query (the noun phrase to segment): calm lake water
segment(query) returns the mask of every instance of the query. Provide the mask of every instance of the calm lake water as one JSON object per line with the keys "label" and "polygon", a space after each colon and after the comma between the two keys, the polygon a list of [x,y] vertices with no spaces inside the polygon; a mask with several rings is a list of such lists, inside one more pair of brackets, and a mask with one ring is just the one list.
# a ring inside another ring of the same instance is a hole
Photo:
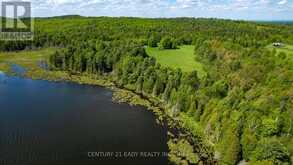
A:
{"label": "calm lake water", "polygon": [[[112,103],[112,92],[104,88],[100,87],[84,85],[79,85],[71,83],[56,83],[44,81],[37,81],[14,77],[7,77],[0,71],[0,165],[90,165],[94,164],[109,165],[113,164],[154,165],[156,164],[161,165],[168,164],[167,157],[147,154],[144,158],[141,152],[167,152],[167,131],[165,127],[156,124],[154,115],[143,107]],[[112,158],[100,157],[95,153],[94,157],[88,157],[89,152],[109,152],[114,155]],[[132,156],[124,155],[128,157],[121,158],[125,152],[135,152]]]}

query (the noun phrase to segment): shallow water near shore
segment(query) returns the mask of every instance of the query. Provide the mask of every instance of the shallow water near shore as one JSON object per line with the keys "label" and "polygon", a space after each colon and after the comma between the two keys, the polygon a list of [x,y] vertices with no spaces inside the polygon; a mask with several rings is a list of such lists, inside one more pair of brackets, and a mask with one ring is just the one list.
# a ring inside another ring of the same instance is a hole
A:
{"label": "shallow water near shore", "polygon": [[[131,164],[135,165],[140,164],[168,164],[168,157],[161,155],[153,155],[149,154],[142,156],[141,152],[155,152],[164,153],[168,151],[167,142],[167,128],[163,126],[156,124],[156,120],[154,115],[144,107],[136,106],[131,106],[127,104],[117,104],[112,101],[112,91],[101,87],[86,85],[80,85],[72,83],[57,83],[39,80],[34,80],[7,76],[2,72],[0,72],[0,164],[7,165],[45,165],[49,164],[60,165],[68,164],[72,165],[105,164]],[[104,152],[111,153],[110,157],[105,156]],[[130,156],[129,152],[135,153]]]}

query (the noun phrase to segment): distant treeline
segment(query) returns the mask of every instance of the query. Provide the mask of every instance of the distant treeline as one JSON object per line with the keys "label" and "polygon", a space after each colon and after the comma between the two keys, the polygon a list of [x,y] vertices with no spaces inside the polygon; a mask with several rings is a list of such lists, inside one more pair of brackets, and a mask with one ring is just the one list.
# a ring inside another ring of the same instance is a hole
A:
{"label": "distant treeline", "polygon": [[285,21],[255,21],[259,23],[270,24],[278,24],[281,25],[279,24],[292,25],[293,24],[293,20],[289,20]]}

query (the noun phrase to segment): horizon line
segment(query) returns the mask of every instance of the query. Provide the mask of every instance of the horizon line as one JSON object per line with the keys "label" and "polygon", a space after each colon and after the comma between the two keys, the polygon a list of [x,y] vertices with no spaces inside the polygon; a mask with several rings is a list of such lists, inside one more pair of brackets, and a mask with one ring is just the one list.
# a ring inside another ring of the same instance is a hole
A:
{"label": "horizon line", "polygon": [[[219,17],[205,17],[187,16],[183,16],[165,17],[152,17],[134,16],[110,16],[104,15],[90,16],[75,14],[64,14],[66,15],[62,15],[44,16],[40,16],[24,17],[21,18],[39,18],[41,19],[44,18],[65,17],[71,17],[69,16],[76,17],[95,18],[103,17],[110,18],[131,18],[150,19],[168,19],[181,18],[200,19],[216,19],[223,20],[240,21],[251,21],[256,22],[254,21],[264,22],[268,22],[266,21],[273,22],[293,22],[293,19],[255,19],[231,18]],[[5,18],[9,18],[14,19],[10,17],[5,17]],[[3,18],[1,15],[0,18]]]}

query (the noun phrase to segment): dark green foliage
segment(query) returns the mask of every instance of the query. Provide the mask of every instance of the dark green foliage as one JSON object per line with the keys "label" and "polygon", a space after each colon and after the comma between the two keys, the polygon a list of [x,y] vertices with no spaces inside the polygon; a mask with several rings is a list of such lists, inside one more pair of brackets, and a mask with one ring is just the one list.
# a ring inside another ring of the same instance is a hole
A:
{"label": "dark green foliage", "polygon": [[148,39],[148,46],[151,47],[157,47],[158,46],[158,42],[159,42],[156,38],[152,36],[152,37]]}
{"label": "dark green foliage", "polygon": [[228,92],[228,86],[226,82],[222,80],[223,81],[218,81],[214,83],[212,87],[214,97],[215,96],[217,96],[222,98],[223,97],[227,96]]}
{"label": "dark green foliage", "polygon": [[247,160],[251,159],[253,153],[256,148],[256,146],[258,142],[256,135],[253,132],[253,131],[248,128],[245,128],[242,135],[241,144],[243,147],[242,146],[243,157],[246,161]]}
{"label": "dark green foliage", "polygon": [[159,48],[162,49],[176,49],[177,47],[177,43],[173,38],[165,37],[160,41],[159,46]]}
{"label": "dark green foliage", "polygon": [[284,59],[282,60],[286,59],[287,55],[285,54],[287,53],[281,52],[278,54],[279,58]]}
{"label": "dark green foliage", "polygon": [[[231,121],[225,123],[224,130],[223,139],[219,146],[222,151],[221,161],[224,164],[229,164],[233,165],[238,163],[240,160],[241,156],[240,154],[241,150],[241,146],[239,137],[240,133],[240,129],[241,125],[238,123],[241,121]],[[238,113],[234,112],[235,115],[238,115],[236,114]]]}
{"label": "dark green foliage", "polygon": [[260,140],[257,145],[255,150],[252,154],[252,160],[270,160],[275,164],[282,164],[286,161],[288,165],[290,161],[290,159],[288,151],[285,146],[281,144],[278,140],[274,139],[265,139],[267,138]]}
{"label": "dark green foliage", "polygon": [[187,74],[184,78],[183,82],[187,83],[185,84],[190,86],[194,89],[198,89],[200,86],[200,81],[199,79],[196,71],[194,71],[192,72]]}

